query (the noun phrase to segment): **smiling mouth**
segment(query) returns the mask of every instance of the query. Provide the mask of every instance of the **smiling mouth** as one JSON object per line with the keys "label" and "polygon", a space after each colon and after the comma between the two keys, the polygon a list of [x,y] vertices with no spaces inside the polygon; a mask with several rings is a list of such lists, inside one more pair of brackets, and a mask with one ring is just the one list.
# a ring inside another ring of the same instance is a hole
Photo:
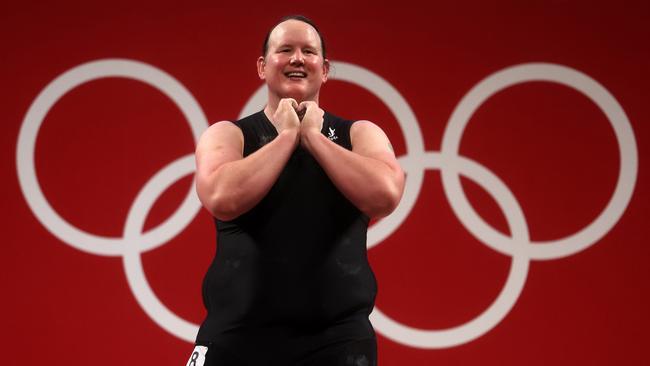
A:
{"label": "smiling mouth", "polygon": [[291,72],[287,72],[286,71],[285,76],[291,79],[303,79],[307,77],[306,73],[298,71],[293,71]]}

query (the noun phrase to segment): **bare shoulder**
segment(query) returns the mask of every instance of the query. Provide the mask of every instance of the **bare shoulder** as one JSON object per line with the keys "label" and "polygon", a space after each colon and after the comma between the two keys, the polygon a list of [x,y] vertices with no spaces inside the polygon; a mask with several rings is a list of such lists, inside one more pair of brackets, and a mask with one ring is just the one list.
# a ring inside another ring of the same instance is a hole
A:
{"label": "bare shoulder", "polygon": [[224,120],[213,124],[204,131],[199,140],[197,147],[197,151],[205,149],[211,149],[217,146],[227,145],[238,146],[243,145],[243,135],[240,128],[236,126],[233,122]]}
{"label": "bare shoulder", "polygon": [[350,131],[350,137],[353,148],[353,150],[357,150],[357,148],[365,148],[390,147],[390,143],[387,136],[379,126],[368,120],[360,120],[351,125]]}
{"label": "bare shoulder", "polygon": [[241,134],[241,130],[231,121],[224,120],[215,123],[208,127],[203,133],[200,140],[217,138],[220,134],[225,134],[229,135],[238,133]]}
{"label": "bare shoulder", "polygon": [[379,133],[383,134],[383,130],[376,124],[371,121],[367,120],[359,120],[351,125],[350,131],[351,135],[361,133],[363,134],[368,133]]}

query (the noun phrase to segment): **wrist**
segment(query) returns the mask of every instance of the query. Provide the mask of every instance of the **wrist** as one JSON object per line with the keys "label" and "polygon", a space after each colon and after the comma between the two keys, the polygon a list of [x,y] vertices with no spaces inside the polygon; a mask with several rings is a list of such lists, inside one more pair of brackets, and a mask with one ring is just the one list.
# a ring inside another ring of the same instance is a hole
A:
{"label": "wrist", "polygon": [[278,133],[278,137],[286,139],[292,142],[294,148],[297,146],[300,140],[300,130],[296,128],[290,128],[288,129],[284,129]]}
{"label": "wrist", "polygon": [[301,128],[300,135],[300,141],[302,146],[311,152],[311,149],[315,141],[322,136],[321,131],[314,127],[309,128]]}

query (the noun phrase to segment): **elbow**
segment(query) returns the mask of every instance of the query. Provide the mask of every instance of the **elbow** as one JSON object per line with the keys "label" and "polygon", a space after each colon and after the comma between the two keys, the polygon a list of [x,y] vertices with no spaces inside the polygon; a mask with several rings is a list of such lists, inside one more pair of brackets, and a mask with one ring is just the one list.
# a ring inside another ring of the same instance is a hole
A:
{"label": "elbow", "polygon": [[230,221],[238,217],[244,212],[241,203],[241,190],[234,188],[230,185],[221,181],[218,183],[214,172],[207,175],[198,175],[195,188],[200,201],[206,210],[214,217],[222,221]]}
{"label": "elbow", "polygon": [[222,221],[230,221],[240,216],[241,214],[241,209],[232,195],[226,195],[216,192],[204,203],[204,207],[216,218]]}
{"label": "elbow", "polygon": [[372,218],[382,218],[387,216],[391,214],[397,207],[400,201],[401,196],[393,197],[389,197],[384,199],[383,201],[379,201],[377,206],[371,211],[371,215],[368,215]]}
{"label": "elbow", "polygon": [[383,189],[379,190],[370,201],[370,205],[363,211],[371,218],[382,218],[387,216],[395,210],[399,204],[403,193],[403,183],[397,182],[390,182],[390,184],[386,184]]}

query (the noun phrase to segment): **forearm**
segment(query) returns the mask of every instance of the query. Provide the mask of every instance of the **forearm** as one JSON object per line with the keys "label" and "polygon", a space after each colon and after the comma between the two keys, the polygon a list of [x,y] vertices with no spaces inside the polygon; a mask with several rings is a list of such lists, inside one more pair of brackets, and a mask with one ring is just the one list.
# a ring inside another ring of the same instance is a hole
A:
{"label": "forearm", "polygon": [[297,145],[297,130],[284,130],[276,138],[245,158],[229,162],[222,165],[205,180],[209,190],[209,201],[204,203],[214,216],[225,221],[234,219],[254,207],[268,192],[277,179]]}
{"label": "forearm", "polygon": [[390,214],[398,204],[403,190],[403,173],[399,166],[391,166],[383,161],[361,155],[346,149],[329,140],[318,131],[313,130],[302,134],[303,145],[318,162],[332,181],[342,194],[364,213],[371,217],[381,217]]}

